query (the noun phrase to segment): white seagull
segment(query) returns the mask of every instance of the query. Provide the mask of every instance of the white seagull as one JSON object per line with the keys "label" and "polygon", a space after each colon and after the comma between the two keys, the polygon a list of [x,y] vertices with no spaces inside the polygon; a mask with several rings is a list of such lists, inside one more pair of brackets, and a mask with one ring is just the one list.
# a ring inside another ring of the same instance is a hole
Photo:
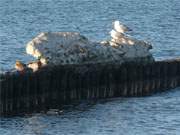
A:
{"label": "white seagull", "polygon": [[118,21],[114,21],[113,25],[114,23],[114,28],[117,32],[122,33],[124,33],[128,31],[133,31],[130,29],[129,28]]}
{"label": "white seagull", "polygon": [[110,34],[113,39],[117,39],[125,37],[124,36],[124,34],[116,31],[115,30],[111,30],[110,33]]}

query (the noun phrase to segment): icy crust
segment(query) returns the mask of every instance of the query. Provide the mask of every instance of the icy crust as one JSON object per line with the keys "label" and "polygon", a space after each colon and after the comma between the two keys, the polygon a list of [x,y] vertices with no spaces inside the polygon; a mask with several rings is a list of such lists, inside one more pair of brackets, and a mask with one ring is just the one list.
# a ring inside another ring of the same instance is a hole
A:
{"label": "icy crust", "polygon": [[116,43],[116,45],[112,45],[112,41],[108,41],[99,43],[100,42],[94,42],[90,41],[85,37],[75,32],[57,32],[53,33],[47,32],[49,33],[41,33],[31,41],[27,44],[26,51],[26,52],[34,57],[50,64],[60,65],[68,64],[72,64],[93,63],[114,62],[122,63],[123,62],[130,59],[136,61],[136,58],[147,58],[151,61],[153,61],[153,57],[149,51],[152,47],[152,46],[142,41],[136,41],[132,43],[134,44],[130,44],[124,43],[126,44],[120,44]]}

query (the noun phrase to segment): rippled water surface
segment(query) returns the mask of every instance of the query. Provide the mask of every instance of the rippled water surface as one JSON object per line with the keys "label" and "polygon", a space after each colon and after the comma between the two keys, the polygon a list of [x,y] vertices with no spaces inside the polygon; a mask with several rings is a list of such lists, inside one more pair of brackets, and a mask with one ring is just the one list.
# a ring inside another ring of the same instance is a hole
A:
{"label": "rippled water surface", "polygon": [[[17,58],[25,62],[32,59],[31,57],[25,54],[25,44],[42,31],[77,31],[83,34],[92,40],[99,40],[108,39],[112,21],[118,19],[126,24],[133,29],[132,35],[140,39],[144,39],[152,42],[154,48],[152,52],[156,59],[162,59],[178,57],[180,56],[180,0],[127,0],[0,0],[0,68],[6,69],[11,68]],[[117,99],[105,102],[98,102],[97,104],[85,107],[81,106],[70,111],[64,112],[60,115],[50,115],[38,114],[26,117],[4,118],[0,118],[0,135],[10,135],[14,134],[21,135],[33,135],[80,134],[112,134],[116,135],[123,134],[131,135],[150,134],[169,134],[180,134],[180,89],[176,89],[171,92],[161,94],[150,97],[141,98]]]}
{"label": "rippled water surface", "polygon": [[0,133],[4,135],[53,135],[80,135],[78,134],[87,135],[112,135],[142,135],[146,134],[151,135],[179,135],[180,131],[180,99],[179,97],[180,93],[180,89],[176,89],[169,92],[163,93],[149,97],[141,98],[122,98],[114,99],[107,101],[100,101],[94,105],[81,105],[74,109],[64,112],[59,115],[52,114],[52,115],[37,114],[30,116],[25,117],[5,118],[1,118],[0,122],[1,126],[0,129]]}

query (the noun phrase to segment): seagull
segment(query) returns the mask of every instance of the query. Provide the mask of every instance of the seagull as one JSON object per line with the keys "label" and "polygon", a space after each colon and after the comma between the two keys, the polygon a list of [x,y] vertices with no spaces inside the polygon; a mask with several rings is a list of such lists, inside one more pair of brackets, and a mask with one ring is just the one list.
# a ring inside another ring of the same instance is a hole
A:
{"label": "seagull", "polygon": [[33,71],[34,72],[38,70],[38,68],[39,70],[42,65],[41,61],[40,60],[36,60],[38,61],[31,62],[28,64],[28,68],[32,69]]}
{"label": "seagull", "polygon": [[16,61],[15,65],[15,69],[18,71],[20,71],[20,72],[25,70],[26,66],[26,65],[19,61]]}
{"label": "seagull", "polygon": [[114,21],[113,25],[114,23],[114,28],[117,32],[122,33],[124,33],[128,31],[132,31],[132,30],[118,21]]}
{"label": "seagull", "polygon": [[112,30],[111,29],[110,34],[113,39],[117,39],[122,38],[125,36],[123,33],[118,32],[114,30]]}

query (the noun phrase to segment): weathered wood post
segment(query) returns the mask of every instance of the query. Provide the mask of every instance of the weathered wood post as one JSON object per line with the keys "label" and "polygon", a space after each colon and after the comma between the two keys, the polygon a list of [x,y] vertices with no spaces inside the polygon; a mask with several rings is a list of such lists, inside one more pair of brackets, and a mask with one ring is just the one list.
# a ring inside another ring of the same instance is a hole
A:
{"label": "weathered wood post", "polygon": [[103,64],[72,65],[57,66],[51,67],[46,67],[36,72],[28,72],[24,74],[10,73],[0,74],[0,116],[35,112],[46,111],[52,108],[60,108],[66,104],[72,104],[77,101],[86,100],[90,100],[106,98],[113,97],[124,97],[139,96],[148,95],[153,93],[162,91],[180,86],[180,60],[173,60],[169,61],[159,61],[152,63],[147,64],[133,63],[125,63],[121,65],[115,65],[111,63]]}

